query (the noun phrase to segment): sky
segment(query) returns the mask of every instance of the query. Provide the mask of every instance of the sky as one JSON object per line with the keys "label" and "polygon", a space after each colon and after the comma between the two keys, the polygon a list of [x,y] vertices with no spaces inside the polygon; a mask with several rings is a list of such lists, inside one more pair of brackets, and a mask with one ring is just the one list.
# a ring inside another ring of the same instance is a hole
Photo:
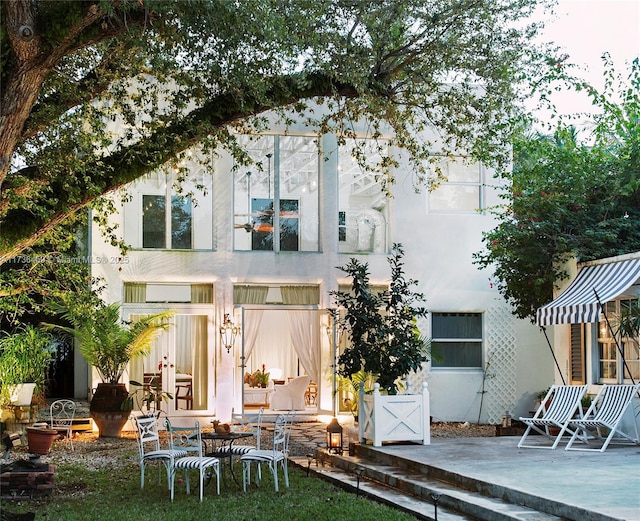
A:
{"label": "sky", "polygon": [[[543,34],[544,41],[553,41],[569,55],[569,61],[585,68],[579,75],[601,89],[603,85],[603,65],[600,57],[605,52],[609,52],[619,73],[625,73],[629,69],[625,64],[640,56],[640,0],[559,0],[555,15],[546,25]],[[559,105],[562,112],[571,113],[590,110],[591,104],[585,96],[575,93],[564,93],[555,96],[554,101]],[[540,17],[546,21],[551,18],[547,13],[542,13]]]}

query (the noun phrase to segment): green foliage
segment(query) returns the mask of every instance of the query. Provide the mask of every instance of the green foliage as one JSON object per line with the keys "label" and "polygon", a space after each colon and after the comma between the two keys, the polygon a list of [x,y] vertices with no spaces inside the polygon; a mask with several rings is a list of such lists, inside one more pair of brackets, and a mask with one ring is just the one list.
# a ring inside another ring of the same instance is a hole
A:
{"label": "green foliage", "polygon": [[[379,137],[384,129],[393,136],[391,145],[406,150],[416,188],[438,183],[429,172],[427,160],[441,143],[445,154],[464,149],[485,163],[506,164],[510,153],[505,145],[513,129],[511,119],[529,88],[540,88],[559,75],[553,49],[532,44],[538,25],[526,21],[535,8],[553,4],[555,0],[485,0],[453,3],[448,0],[419,0],[328,2],[253,0],[246,2],[203,0],[180,2],[127,0],[91,2],[34,0],[26,3],[0,2],[0,82],[3,86],[1,103],[9,116],[0,125],[0,264],[21,253],[49,234],[75,232],[74,216],[106,194],[158,168],[176,166],[187,149],[200,142],[206,149],[220,145],[235,150],[231,128],[264,129],[264,111],[287,109],[308,118],[309,128],[352,136],[352,120],[368,123],[371,136]],[[27,43],[10,32],[32,16],[35,38]],[[391,188],[390,157],[379,164],[379,175]],[[323,110],[313,114],[304,110],[309,99],[323,104]],[[436,129],[438,143],[429,140],[426,130]]]}
{"label": "green foliage", "polygon": [[[510,184],[503,195],[504,205],[494,210],[500,222],[497,227],[484,235],[485,251],[476,253],[474,262],[484,268],[493,268],[499,291],[511,304],[517,317],[535,319],[536,309],[552,300],[554,286],[566,276],[560,265],[574,255],[580,262],[628,253],[640,250],[640,172],[638,168],[640,144],[640,63],[636,60],[627,79],[618,79],[617,90],[621,101],[617,104],[613,81],[607,81],[607,89],[603,95],[590,88],[595,107],[603,112],[594,117],[593,133],[586,137],[588,143],[581,143],[574,127],[560,124],[553,135],[524,134],[514,141],[514,171],[506,177]],[[609,67],[606,77],[613,77],[613,71]]]}
{"label": "green foliage", "polygon": [[640,299],[633,301],[628,305],[622,308],[618,316],[614,317],[614,323],[613,327],[616,335],[630,340],[632,339],[637,342],[637,340],[640,335]]}
{"label": "green foliage", "polygon": [[89,364],[95,367],[102,381],[108,383],[118,383],[127,365],[132,359],[148,355],[152,348],[155,340],[161,332],[167,330],[170,324],[166,321],[176,313],[169,311],[147,316],[132,322],[122,323],[120,316],[120,308],[118,302],[110,305],[100,305],[80,315],[68,310],[63,310],[63,317],[71,323],[73,327],[58,326],[56,327],[73,335],[78,342],[80,352]]}
{"label": "green foliage", "polygon": [[340,356],[338,372],[341,376],[350,377],[362,371],[375,375],[377,383],[390,394],[396,394],[398,380],[412,371],[418,371],[427,358],[429,344],[420,333],[416,323],[417,319],[427,315],[427,309],[419,304],[425,300],[424,294],[413,292],[412,287],[418,284],[414,279],[405,279],[402,260],[404,253],[401,244],[393,244],[391,257],[387,260],[391,267],[391,278],[390,289],[380,294],[375,294],[371,289],[368,266],[353,257],[347,265],[338,268],[352,278],[352,287],[350,292],[331,292],[337,305],[345,310],[345,315],[340,321],[340,327],[348,334],[349,345]]}
{"label": "green foliage", "polygon": [[0,338],[0,375],[1,395],[0,402],[8,402],[8,386],[23,383],[35,383],[38,395],[44,395],[47,379],[47,371],[55,356],[56,346],[53,336],[41,329],[30,325],[25,325],[12,332],[3,332]]}

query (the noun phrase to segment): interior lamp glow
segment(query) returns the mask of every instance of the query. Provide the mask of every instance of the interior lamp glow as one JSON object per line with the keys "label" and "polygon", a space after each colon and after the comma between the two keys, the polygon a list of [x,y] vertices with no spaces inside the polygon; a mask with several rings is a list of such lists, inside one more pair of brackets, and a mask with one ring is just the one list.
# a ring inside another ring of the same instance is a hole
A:
{"label": "interior lamp glow", "polygon": [[241,329],[232,322],[228,313],[225,313],[223,322],[220,328],[220,333],[222,342],[228,353],[234,345],[236,339]]}
{"label": "interior lamp glow", "polygon": [[342,444],[343,446],[343,429],[339,423],[335,415],[327,426],[326,433],[326,441],[327,449],[329,453],[338,454],[343,454]]}

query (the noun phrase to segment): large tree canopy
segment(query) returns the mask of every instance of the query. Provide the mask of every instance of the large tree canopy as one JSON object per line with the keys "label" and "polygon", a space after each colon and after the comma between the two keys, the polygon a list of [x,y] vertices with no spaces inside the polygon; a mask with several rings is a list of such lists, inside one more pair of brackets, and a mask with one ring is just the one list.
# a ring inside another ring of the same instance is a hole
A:
{"label": "large tree canopy", "polygon": [[505,159],[510,120],[527,78],[541,78],[557,64],[529,43],[538,26],[525,23],[535,6],[552,0],[193,0],[184,3],[161,0],[6,0],[0,3],[0,52],[2,96],[0,111],[0,265],[44,241],[70,240],[62,231],[99,197],[172,160],[196,142],[233,147],[227,126],[275,108],[292,107],[302,110],[302,100],[323,98],[334,117],[317,121],[320,130],[341,126],[343,121],[356,118],[370,122],[373,136],[383,121],[393,129],[395,144],[411,151],[418,182],[428,182],[420,166],[435,147],[416,138],[425,127],[438,129],[446,150],[464,150],[485,161]]}
{"label": "large tree canopy", "polygon": [[484,236],[486,250],[476,254],[476,263],[495,270],[498,289],[511,304],[517,317],[535,320],[536,309],[552,300],[554,287],[566,276],[562,264],[571,257],[585,261],[640,251],[640,63],[637,59],[631,66],[627,78],[617,75],[609,63],[606,69],[606,89],[601,93],[585,85],[593,101],[594,110],[589,133],[580,135],[573,126],[561,123],[553,136],[525,133],[514,141],[514,168],[509,177],[509,188],[503,193],[505,204],[496,210],[500,224]]}

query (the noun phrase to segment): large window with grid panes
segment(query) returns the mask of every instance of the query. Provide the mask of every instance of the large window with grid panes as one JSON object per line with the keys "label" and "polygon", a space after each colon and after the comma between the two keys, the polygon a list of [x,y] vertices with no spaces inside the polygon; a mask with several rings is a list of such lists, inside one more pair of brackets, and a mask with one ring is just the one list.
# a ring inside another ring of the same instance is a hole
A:
{"label": "large window with grid panes", "polygon": [[343,253],[387,253],[388,247],[389,199],[384,191],[378,167],[384,164],[389,152],[388,141],[379,139],[357,139],[345,138],[339,147],[338,166],[339,179],[338,212],[338,250]]}
{"label": "large window with grid panes", "polygon": [[232,173],[234,182],[234,249],[254,251],[319,251],[319,147],[315,137],[301,136],[261,135],[257,136],[241,135],[237,140],[252,160],[247,164],[236,164]]}
{"label": "large window with grid panes", "polygon": [[640,377],[640,349],[639,338],[630,338],[614,334],[616,320],[624,310],[634,304],[635,300],[627,299],[621,299],[605,303],[604,310],[606,317],[604,315],[598,325],[598,339],[597,344],[599,383],[621,383],[625,381],[638,381]]}

